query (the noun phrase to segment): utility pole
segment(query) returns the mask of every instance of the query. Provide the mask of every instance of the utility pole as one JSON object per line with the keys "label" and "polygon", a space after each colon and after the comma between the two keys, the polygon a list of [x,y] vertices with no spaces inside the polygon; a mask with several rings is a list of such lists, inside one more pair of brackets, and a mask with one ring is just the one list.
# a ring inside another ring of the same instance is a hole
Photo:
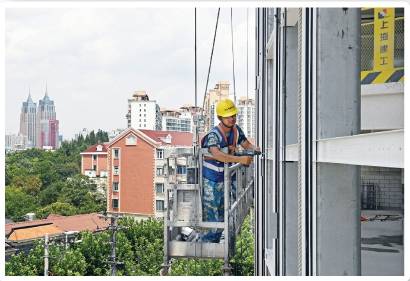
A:
{"label": "utility pole", "polygon": [[49,241],[48,233],[45,234],[44,247],[44,276],[48,276],[49,266],[49,251],[48,247]]}
{"label": "utility pole", "polygon": [[123,264],[123,262],[117,261],[116,258],[116,233],[119,229],[123,228],[118,226],[118,214],[114,213],[112,214],[100,215],[106,219],[110,218],[110,225],[107,229],[111,230],[111,239],[110,243],[111,249],[111,253],[109,257],[108,263],[111,264],[111,276],[116,276],[117,266],[118,265]]}

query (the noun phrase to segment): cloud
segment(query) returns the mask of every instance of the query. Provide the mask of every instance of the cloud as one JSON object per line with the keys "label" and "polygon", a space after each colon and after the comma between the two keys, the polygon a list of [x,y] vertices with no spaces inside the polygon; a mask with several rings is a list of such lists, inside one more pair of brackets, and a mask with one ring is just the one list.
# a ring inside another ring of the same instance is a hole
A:
{"label": "cloud", "polygon": [[[49,96],[55,101],[57,117],[60,121],[60,129],[65,137],[71,137],[83,127],[91,129],[111,129],[126,126],[125,116],[127,108],[127,100],[135,90],[144,90],[162,106],[174,108],[186,103],[194,104],[194,14],[192,8],[180,9],[151,9],[147,8],[123,9],[82,8],[70,9],[14,9],[8,8],[6,15],[6,132],[17,133],[21,103],[27,99],[29,86],[35,103],[44,96],[45,86],[47,80]],[[197,10],[198,62],[198,104],[202,105],[216,16],[216,7]],[[219,80],[232,80],[232,65],[229,9],[221,9],[221,13],[210,81],[208,88],[212,88]],[[246,96],[246,9],[234,9],[236,86],[238,94]],[[250,8],[249,17],[249,89],[253,90],[254,54],[254,29],[253,10]]]}

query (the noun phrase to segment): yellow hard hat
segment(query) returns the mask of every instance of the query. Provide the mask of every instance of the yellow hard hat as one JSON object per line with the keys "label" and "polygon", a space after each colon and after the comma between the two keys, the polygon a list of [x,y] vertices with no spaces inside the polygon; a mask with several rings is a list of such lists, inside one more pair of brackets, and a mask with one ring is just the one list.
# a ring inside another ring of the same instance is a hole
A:
{"label": "yellow hard hat", "polygon": [[237,114],[238,111],[233,101],[229,99],[223,99],[217,104],[216,109],[217,116],[225,117],[229,117]]}

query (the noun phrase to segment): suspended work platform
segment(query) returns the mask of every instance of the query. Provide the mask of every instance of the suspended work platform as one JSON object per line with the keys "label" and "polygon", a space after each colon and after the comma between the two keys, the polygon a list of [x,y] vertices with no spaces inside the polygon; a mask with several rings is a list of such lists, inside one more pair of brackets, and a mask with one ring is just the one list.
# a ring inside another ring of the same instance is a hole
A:
{"label": "suspended work platform", "polygon": [[[167,210],[164,220],[164,263],[161,271],[163,275],[167,274],[173,258],[199,258],[224,259],[224,275],[229,275],[230,271],[229,260],[234,255],[235,239],[250,208],[253,203],[253,166],[247,167],[241,164],[224,164],[224,222],[213,222],[203,221],[202,208],[202,166],[204,157],[212,157],[206,149],[201,149],[198,154],[198,162],[195,158],[195,153],[174,153],[167,158],[166,177],[167,188],[166,193]],[[222,237],[220,243],[201,242],[200,233],[205,233],[211,229],[223,229]],[[181,165],[186,167],[187,175],[183,176],[177,173]],[[236,180],[236,191],[234,195],[231,186],[232,179]]]}

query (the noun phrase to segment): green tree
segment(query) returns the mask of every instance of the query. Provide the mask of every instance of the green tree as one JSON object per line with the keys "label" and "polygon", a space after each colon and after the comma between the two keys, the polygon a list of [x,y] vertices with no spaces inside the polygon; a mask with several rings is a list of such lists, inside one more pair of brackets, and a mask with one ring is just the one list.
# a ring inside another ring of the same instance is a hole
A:
{"label": "green tree", "polygon": [[53,183],[46,188],[40,191],[38,195],[38,199],[39,205],[44,207],[57,201],[63,187],[64,187],[65,183],[61,181],[59,181]]}
{"label": "green tree", "polygon": [[109,275],[110,269],[108,262],[108,257],[110,253],[110,246],[109,242],[110,236],[108,231],[103,231],[105,232],[94,234],[87,232],[81,232],[81,239],[83,241],[75,246],[82,254],[87,262],[87,265],[85,271],[85,275],[99,276],[104,275]]}
{"label": "green tree", "polygon": [[61,276],[81,276],[85,275],[87,264],[85,259],[80,250],[76,249],[69,249],[66,251],[60,246],[52,247],[52,251],[50,251],[53,258],[50,264],[50,275]]}
{"label": "green tree", "polygon": [[47,218],[49,214],[56,214],[66,216],[76,215],[77,210],[75,207],[68,203],[56,202],[54,202],[47,206],[42,208],[37,209],[36,214],[37,218]]}
{"label": "green tree", "polygon": [[5,216],[15,221],[19,221],[23,220],[23,216],[27,213],[33,212],[37,209],[38,205],[37,206],[36,198],[27,194],[19,188],[11,187],[6,187],[5,194]]}
{"label": "green tree", "polygon": [[58,200],[61,202],[69,203],[77,208],[79,213],[99,212],[104,210],[105,205],[103,201],[96,201],[96,195],[95,197],[96,190],[96,186],[88,177],[84,176],[77,175],[67,180],[65,184],[62,188]]}
{"label": "green tree", "polygon": [[251,217],[249,214],[245,219],[243,224],[241,228],[240,234],[236,237],[235,253],[234,257],[230,261],[234,270],[235,275],[244,276],[254,276],[254,236],[252,232],[251,225]]}
{"label": "green tree", "polygon": [[172,264],[171,269],[169,274],[173,276],[219,276],[223,275],[222,269],[223,267],[223,260],[219,259],[189,259],[183,258],[185,259],[179,259],[175,260]]}
{"label": "green tree", "polygon": [[6,262],[5,267],[6,275],[11,276],[36,276],[43,275],[44,269],[44,258],[43,260],[44,253],[43,240],[38,240],[34,245],[32,249],[31,249],[27,255],[22,252],[16,255],[12,256],[8,262]]}
{"label": "green tree", "polygon": [[28,194],[33,195],[33,196],[37,195],[40,190],[42,185],[42,181],[41,180],[38,176],[28,175],[15,175],[17,176],[13,177],[10,184],[15,187],[19,188]]}

